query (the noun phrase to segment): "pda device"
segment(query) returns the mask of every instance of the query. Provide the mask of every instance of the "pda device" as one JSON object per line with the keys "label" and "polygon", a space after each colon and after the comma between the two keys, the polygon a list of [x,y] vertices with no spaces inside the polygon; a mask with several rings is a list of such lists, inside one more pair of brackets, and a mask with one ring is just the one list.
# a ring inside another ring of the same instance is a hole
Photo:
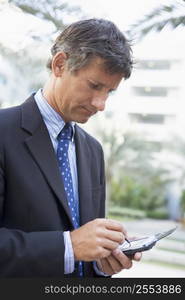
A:
{"label": "pda device", "polygon": [[119,245],[119,249],[125,254],[128,256],[132,256],[133,255],[137,252],[142,252],[150,249],[161,239],[169,235],[175,231],[177,227],[177,226],[167,231],[162,232],[154,234],[155,235],[148,236],[141,238],[130,240],[128,240],[128,239],[123,242],[123,244]]}

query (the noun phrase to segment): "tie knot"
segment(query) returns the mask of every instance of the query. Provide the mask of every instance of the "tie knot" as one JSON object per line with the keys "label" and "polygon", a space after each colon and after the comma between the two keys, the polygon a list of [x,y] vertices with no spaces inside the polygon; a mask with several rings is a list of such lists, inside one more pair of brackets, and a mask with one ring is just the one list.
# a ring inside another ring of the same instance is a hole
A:
{"label": "tie knot", "polygon": [[67,122],[61,131],[58,136],[58,139],[64,139],[71,140],[72,138],[72,133],[73,133],[71,124],[68,123]]}

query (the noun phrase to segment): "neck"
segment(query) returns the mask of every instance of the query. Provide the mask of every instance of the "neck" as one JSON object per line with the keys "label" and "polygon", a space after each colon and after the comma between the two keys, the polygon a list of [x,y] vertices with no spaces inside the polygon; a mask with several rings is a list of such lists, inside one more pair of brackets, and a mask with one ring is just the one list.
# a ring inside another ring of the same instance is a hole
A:
{"label": "neck", "polygon": [[53,103],[52,98],[53,98],[52,94],[51,90],[52,91],[51,79],[48,79],[48,80],[45,84],[43,88],[43,91],[42,92],[44,97],[50,105],[54,108],[52,104]]}

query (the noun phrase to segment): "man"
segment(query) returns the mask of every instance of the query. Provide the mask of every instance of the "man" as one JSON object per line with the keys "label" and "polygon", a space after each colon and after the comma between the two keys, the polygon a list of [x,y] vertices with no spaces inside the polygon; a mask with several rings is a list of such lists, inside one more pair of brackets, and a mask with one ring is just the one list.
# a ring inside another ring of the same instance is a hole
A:
{"label": "man", "polygon": [[105,218],[105,181],[103,155],[102,149],[99,143],[75,123],[86,123],[90,117],[99,111],[103,111],[110,92],[116,90],[121,80],[127,79],[130,75],[132,67],[131,49],[125,37],[112,22],[100,19],[91,19],[74,23],[64,30],[57,38],[52,48],[52,57],[48,63],[51,73],[44,87],[19,106],[1,110],[0,115],[0,215],[0,277],[77,277],[110,276],[123,269],[132,267],[132,259],[140,260],[139,252],[131,259],[124,255],[118,248],[126,236],[126,232],[121,223]]}

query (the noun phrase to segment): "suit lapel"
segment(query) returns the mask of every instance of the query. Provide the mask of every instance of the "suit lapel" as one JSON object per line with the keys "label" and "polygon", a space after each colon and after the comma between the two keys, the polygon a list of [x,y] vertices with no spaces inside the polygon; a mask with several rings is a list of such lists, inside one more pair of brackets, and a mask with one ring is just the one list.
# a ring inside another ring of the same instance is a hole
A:
{"label": "suit lapel", "polygon": [[91,188],[92,190],[91,168],[91,157],[85,134],[78,126],[76,126],[75,135],[75,139],[77,158],[78,181],[79,199],[80,213],[81,225],[82,225],[89,221],[93,218],[93,212],[92,193]]}
{"label": "suit lapel", "polygon": [[63,206],[69,219],[72,225],[70,213],[68,206],[63,184],[59,170],[58,165],[57,159],[54,151],[52,143],[50,139],[48,131],[42,118],[39,110],[34,100],[34,98],[32,95],[22,106],[22,128],[32,134],[25,139],[25,142],[33,158],[36,162],[41,170],[47,182],[53,190],[60,202]]}

